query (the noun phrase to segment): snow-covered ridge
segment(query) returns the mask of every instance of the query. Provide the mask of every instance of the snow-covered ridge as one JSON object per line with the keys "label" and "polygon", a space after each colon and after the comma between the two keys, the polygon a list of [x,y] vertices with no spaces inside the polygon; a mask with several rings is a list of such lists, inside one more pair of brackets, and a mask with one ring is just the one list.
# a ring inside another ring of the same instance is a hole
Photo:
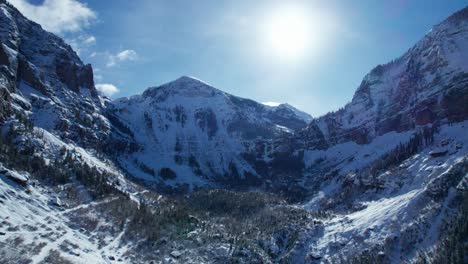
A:
{"label": "snow-covered ridge", "polygon": [[283,103],[272,105],[271,103],[270,105],[263,103],[264,104],[272,108],[272,110],[276,112],[279,111],[289,112],[295,116],[299,117],[300,118],[307,123],[310,123],[313,119],[311,115],[303,111],[302,111],[295,107],[287,103]]}
{"label": "snow-covered ridge", "polygon": [[167,92],[178,94],[189,97],[208,97],[213,96],[216,94],[223,94],[223,92],[204,82],[200,80],[193,77],[183,76],[173,81],[165,84],[158,87],[152,88],[147,89],[142,95],[144,97],[150,97],[154,96],[158,93],[162,93],[161,89]]}
{"label": "snow-covered ridge", "polygon": [[319,133],[331,145],[341,142],[354,141],[360,144],[368,143],[375,137],[391,131],[401,132],[410,130],[417,126],[422,126],[437,122],[458,122],[468,118],[468,110],[466,106],[468,77],[468,28],[467,7],[440,24],[436,26],[421,40],[401,57],[389,63],[378,66],[366,75],[351,102],[339,111],[314,119],[308,130],[304,134],[312,135]]}
{"label": "snow-covered ridge", "polygon": [[287,103],[280,103],[273,105],[255,102],[249,99],[241,98],[227,93],[214,87],[211,85],[197,78],[189,76],[181,76],[180,78],[157,87],[152,87],[147,89],[140,95],[136,95],[114,100],[117,102],[121,102],[133,100],[143,100],[146,98],[152,98],[152,100],[163,99],[170,95],[179,95],[183,97],[213,97],[220,96],[229,99],[231,98],[237,101],[248,101],[253,108],[261,108],[264,106],[262,110],[273,112],[282,112],[294,119],[301,119],[308,124],[313,118],[308,114],[298,109]]}

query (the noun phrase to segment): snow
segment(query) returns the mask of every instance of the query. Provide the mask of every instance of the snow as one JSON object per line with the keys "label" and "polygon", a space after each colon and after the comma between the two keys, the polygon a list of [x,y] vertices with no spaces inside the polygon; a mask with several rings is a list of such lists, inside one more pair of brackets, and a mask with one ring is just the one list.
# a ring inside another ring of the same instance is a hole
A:
{"label": "snow", "polygon": [[98,246],[90,241],[88,237],[77,230],[72,229],[65,224],[70,221],[59,209],[53,206],[48,203],[50,199],[47,191],[39,187],[35,188],[30,187],[28,193],[14,186],[9,184],[0,178],[0,196],[4,197],[4,202],[0,203],[0,219],[4,220],[0,230],[5,233],[1,241],[10,241],[5,244],[3,242],[3,250],[9,250],[15,252],[22,247],[18,245],[15,247],[12,242],[16,238],[22,238],[22,245],[35,245],[44,244],[36,254],[31,251],[26,253],[22,251],[22,257],[32,258],[32,263],[39,263],[45,259],[51,250],[56,250],[67,241],[80,246],[79,248],[69,251],[60,251],[60,254],[74,263],[107,263],[99,254],[100,251]]}
{"label": "snow", "polygon": [[17,182],[24,183],[26,183],[29,179],[29,174],[25,173],[26,172],[21,173],[14,171],[9,170],[2,166],[0,168],[0,175],[3,175]]}
{"label": "snow", "polygon": [[283,131],[287,133],[291,133],[291,135],[294,131],[284,126],[279,125],[275,124],[275,127],[279,130]]}
{"label": "snow", "polygon": [[313,119],[311,115],[298,109],[291,105],[287,103],[281,103],[267,102],[262,104],[268,107],[270,111],[277,112],[282,110],[286,110],[290,111],[292,116],[300,119],[307,123],[310,123]]}
{"label": "snow", "polygon": [[[114,100],[113,108],[126,125],[134,132],[136,142],[143,148],[138,152],[119,158],[121,165],[134,176],[150,181],[164,183],[172,186],[187,184],[191,187],[209,184],[209,178],[222,176],[230,173],[230,168],[235,165],[240,176],[247,172],[255,175],[255,171],[242,157],[243,153],[255,144],[255,139],[247,139],[243,137],[244,125],[235,122],[248,122],[250,126],[261,125],[278,134],[293,133],[293,129],[276,123],[268,119],[268,115],[280,108],[267,107],[253,101],[233,96],[214,88],[199,80],[189,77],[182,77],[172,82],[168,83],[159,87],[150,88],[140,96],[136,96]],[[162,181],[158,175],[151,175],[141,169],[141,164],[151,169],[157,174],[162,168],[169,168],[177,174],[176,179]],[[297,120],[306,119],[310,117],[288,105],[280,105],[288,110],[289,117]],[[194,168],[187,164],[188,157],[195,157],[203,176],[194,174]],[[176,156],[180,157],[184,162],[176,162]],[[207,117],[208,121],[203,120],[203,116]]]}
{"label": "snow", "polygon": [[391,132],[375,138],[370,144],[360,145],[352,141],[335,145],[325,150],[306,150],[304,153],[304,162],[307,167],[315,166],[315,162],[319,159],[323,159],[326,160],[327,164],[332,164],[343,173],[351,172],[358,169],[362,168],[371,162],[380,158],[391,150],[395,149],[400,143],[405,143],[410,140],[410,139],[414,131],[408,131],[399,133],[395,132]]}
{"label": "snow", "polygon": [[4,44],[2,44],[3,49],[8,55],[10,61],[12,61],[16,60],[17,56],[18,56],[18,52],[12,49],[11,48]]}
{"label": "snow", "polygon": [[273,107],[277,107],[281,105],[283,103],[273,102],[263,102],[261,103],[267,106]]}
{"label": "snow", "polygon": [[25,106],[30,109],[31,107],[31,106],[30,102],[23,97],[15,93],[11,94],[11,96],[12,97],[14,101],[18,101],[19,102]]}
{"label": "snow", "polygon": [[[71,217],[80,213],[85,209],[90,209],[116,200],[112,197],[99,201],[93,201],[81,187],[79,183],[72,179],[73,185],[77,187],[78,194],[83,203],[71,207],[65,202],[67,198],[62,191],[43,186],[36,181],[26,186],[20,186],[4,177],[0,177],[0,218],[3,222],[0,231],[5,234],[2,239],[7,242],[0,249],[11,253],[3,253],[15,258],[21,256],[32,260],[32,263],[41,263],[49,254],[51,250],[58,250],[61,256],[74,263],[109,263],[108,256],[117,256],[121,258],[128,249],[126,245],[121,244],[123,232],[115,236],[103,233],[87,233],[72,226],[76,226]],[[127,192],[132,200],[138,201],[143,192],[136,192],[136,188],[111,164],[97,158],[88,151],[71,143],[65,143],[55,135],[40,128],[34,128],[31,138],[37,149],[42,149],[41,153],[46,160],[60,159],[60,150],[64,148],[75,154],[74,158],[80,161],[107,173],[119,180],[119,187],[123,192]],[[0,167],[0,174],[15,178],[21,182],[29,179],[29,175],[4,167]],[[26,249],[33,246],[39,249],[25,253],[17,251],[17,248]],[[22,241],[20,245],[12,246],[14,241]],[[108,223],[100,222],[99,225],[108,225]],[[95,239],[105,237],[106,239]]]}
{"label": "snow", "polygon": [[[464,84],[460,77],[468,72],[468,23],[464,20],[456,24],[446,22],[437,26],[412,48],[402,56],[387,64],[379,66],[365,77],[362,84],[354,96],[351,102],[341,110],[319,118],[315,120],[320,129],[326,138],[330,136],[329,132],[340,134],[355,130],[367,131],[369,137],[373,137],[378,127],[387,121],[391,124],[402,117],[414,117],[415,113],[421,110],[415,107],[427,107],[428,102],[438,101],[451,89],[460,89]],[[330,126],[334,131],[329,131]],[[438,113],[440,110],[433,109]]]}
{"label": "snow", "polygon": [[367,247],[360,245],[352,245],[358,240],[362,240],[367,245],[375,245],[383,242],[386,237],[398,236],[398,232],[402,227],[399,223],[403,224],[407,222],[407,211],[412,209],[408,208],[412,199],[418,195],[418,190],[414,190],[407,193],[393,197],[378,200],[366,203],[367,208],[352,214],[336,217],[326,223],[323,236],[317,241],[310,246],[310,250],[314,255],[326,257],[333,255],[333,249],[337,243],[345,247],[347,246],[358,250]]}
{"label": "snow", "polygon": [[[468,121],[456,124],[442,126],[440,133],[436,135],[434,144],[402,163],[397,171],[388,171],[379,175],[388,182],[397,181],[403,184],[387,184],[380,197],[363,194],[361,205],[365,208],[349,214],[336,215],[332,219],[325,221],[324,233],[316,239],[312,239],[308,247],[308,252],[315,256],[319,256],[328,259],[339,252],[345,252],[349,255],[355,254],[366,248],[383,243],[387,238],[399,239],[405,230],[413,228],[416,220],[422,217],[431,217],[429,229],[422,234],[423,238],[419,245],[413,245],[412,248],[429,249],[434,245],[437,240],[440,226],[444,218],[450,211],[447,206],[453,198],[455,189],[452,188],[438,211],[438,207],[427,200],[427,193],[435,181],[445,177],[450,170],[468,158],[468,136],[466,132]],[[326,187],[309,202],[303,206],[311,210],[315,210],[319,201],[325,198],[329,193]],[[449,151],[448,157],[432,158],[429,153],[439,148],[443,144]],[[398,263],[400,252],[393,252],[391,257],[393,258],[392,263]],[[425,229],[423,225],[418,229]]]}

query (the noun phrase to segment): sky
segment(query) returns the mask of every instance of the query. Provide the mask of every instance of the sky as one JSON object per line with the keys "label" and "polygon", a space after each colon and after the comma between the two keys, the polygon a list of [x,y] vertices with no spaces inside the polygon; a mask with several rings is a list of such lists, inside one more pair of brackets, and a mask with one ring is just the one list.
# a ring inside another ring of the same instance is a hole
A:
{"label": "sky", "polygon": [[339,0],[318,1],[292,0],[285,1],[275,0],[111,0],[8,0],[29,18],[39,23],[46,29],[64,38],[77,52],[84,62],[93,64],[97,88],[112,99],[141,93],[149,87],[157,86],[176,79],[181,76],[192,76],[228,93],[262,102],[288,103],[315,116],[336,110],[349,102],[364,76],[377,65],[386,63],[400,56],[419,40],[436,24],[468,4],[468,0],[398,0],[386,1],[364,0],[359,1]]}

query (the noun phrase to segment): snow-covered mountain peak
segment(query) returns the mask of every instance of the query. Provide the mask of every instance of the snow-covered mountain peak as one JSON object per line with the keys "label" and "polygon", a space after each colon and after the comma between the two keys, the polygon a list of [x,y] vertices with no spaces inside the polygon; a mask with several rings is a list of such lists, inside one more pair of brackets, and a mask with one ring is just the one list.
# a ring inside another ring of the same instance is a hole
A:
{"label": "snow-covered mountain peak", "polygon": [[312,117],[311,115],[305,112],[300,110],[293,106],[287,103],[283,103],[273,107],[277,112],[280,111],[291,112],[294,116],[298,117],[307,123],[311,122],[313,118]]}
{"label": "snow-covered mountain peak", "polygon": [[169,96],[178,96],[191,98],[198,97],[209,97],[220,96],[224,97],[225,93],[202,81],[193,77],[183,76],[175,80],[159,86],[157,87],[152,87],[146,90],[143,94],[143,98],[148,98],[159,99],[166,98]]}
{"label": "snow-covered mountain peak", "polygon": [[177,79],[168,83],[162,85],[159,87],[165,88],[181,90],[203,90],[201,89],[208,90],[213,89],[217,90],[217,89],[205,82],[201,80],[194,77],[188,76],[182,76]]}
{"label": "snow-covered mountain peak", "polygon": [[456,25],[460,23],[462,23],[466,24],[468,19],[468,7],[466,7],[462,9],[453,14],[445,20],[438,25],[447,25],[449,24]]}
{"label": "snow-covered mountain peak", "polygon": [[275,113],[280,114],[283,116],[290,116],[296,118],[298,118],[307,123],[310,123],[313,119],[311,115],[305,112],[300,110],[293,106],[287,103],[267,102],[263,102],[262,104],[270,111]]}
{"label": "snow-covered mountain peak", "polygon": [[[281,136],[291,135],[306,126],[311,117],[286,103],[275,107],[267,106],[252,100],[239,97],[223,92],[204,82],[192,77],[183,76],[174,81],[148,89],[141,95],[121,99],[113,101],[113,109],[118,117],[135,136],[136,145],[142,146],[138,152],[133,154],[133,159],[129,162],[125,160],[124,165],[132,170],[132,175],[154,181],[162,181],[157,172],[167,168],[173,171],[177,176],[172,183],[189,183],[198,184],[209,179],[219,179],[232,174],[248,177],[258,176],[249,161],[242,155],[254,148],[257,141],[271,141]],[[151,168],[149,175],[143,168]],[[158,156],[158,162],[153,161]]]}
{"label": "snow-covered mountain peak", "polygon": [[183,75],[171,83],[176,83],[182,85],[202,84],[209,86],[211,86],[210,85],[200,79],[197,78],[192,76]]}

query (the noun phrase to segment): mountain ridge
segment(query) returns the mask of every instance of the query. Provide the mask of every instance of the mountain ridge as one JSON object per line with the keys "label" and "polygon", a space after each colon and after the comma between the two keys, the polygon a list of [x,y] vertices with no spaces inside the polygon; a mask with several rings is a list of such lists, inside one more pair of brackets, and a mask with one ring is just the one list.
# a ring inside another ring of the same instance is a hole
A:
{"label": "mountain ridge", "polygon": [[[450,120],[457,120],[457,116],[452,116],[452,112],[456,112],[462,115],[458,120],[464,120],[468,114],[468,110],[462,102],[467,99],[465,89],[466,78],[464,74],[468,66],[463,60],[467,55],[465,46],[467,28],[466,17],[461,15],[466,13],[466,8],[453,16],[465,18],[459,21],[450,29],[453,19],[449,18],[436,26],[423,39],[419,41],[402,56],[387,64],[377,66],[365,77],[350,102],[342,110],[314,119],[311,130],[316,131],[320,130],[326,138],[328,134],[353,134],[348,138],[365,144],[375,136],[394,130],[400,131],[410,129],[416,125],[424,125],[444,118],[444,116]],[[444,98],[436,98],[434,92],[460,91],[462,97],[458,101],[454,98],[444,100],[452,100],[456,110],[452,110],[443,102]],[[462,86],[455,89],[450,89],[443,86],[457,86]],[[327,119],[336,120],[338,124],[331,124]],[[403,112],[409,118],[402,117]],[[451,80],[454,84],[448,84]],[[421,104],[413,106],[409,104]],[[365,136],[370,133],[370,137]]]}
{"label": "mountain ridge", "polygon": [[[140,96],[145,97],[153,95],[157,93],[159,89],[168,89],[183,90],[195,96],[200,95],[193,92],[201,88],[206,88],[205,91],[211,91],[218,93],[224,94],[227,96],[239,98],[244,100],[248,100],[255,101],[250,99],[239,97],[217,88],[209,84],[198,78],[191,76],[184,75],[174,80],[158,86],[148,88],[142,92],[143,93],[114,99],[116,101],[128,100],[131,98]],[[267,105],[260,103],[274,110],[283,109],[287,109],[292,110],[296,116],[302,119],[306,122],[308,122],[313,119],[309,114],[295,107],[288,103],[281,103],[275,106]]]}

